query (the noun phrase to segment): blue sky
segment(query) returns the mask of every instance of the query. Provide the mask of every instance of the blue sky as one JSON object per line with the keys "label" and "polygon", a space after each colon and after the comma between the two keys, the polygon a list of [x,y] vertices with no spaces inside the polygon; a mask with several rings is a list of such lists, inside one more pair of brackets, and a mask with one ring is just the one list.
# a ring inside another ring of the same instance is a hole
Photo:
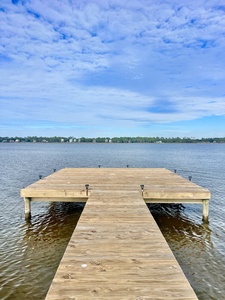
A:
{"label": "blue sky", "polygon": [[179,0],[91,0],[16,0],[12,1],[0,0],[0,136],[26,136],[30,135],[47,136],[59,135],[80,137],[117,136],[205,137],[225,137],[225,1]]}

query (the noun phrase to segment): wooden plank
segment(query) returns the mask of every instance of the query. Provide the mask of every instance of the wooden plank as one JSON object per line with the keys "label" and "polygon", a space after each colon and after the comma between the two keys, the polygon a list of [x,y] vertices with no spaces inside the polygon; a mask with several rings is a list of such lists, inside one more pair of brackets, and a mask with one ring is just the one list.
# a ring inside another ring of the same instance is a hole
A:
{"label": "wooden plank", "polygon": [[86,197],[86,195],[85,191],[72,190],[68,189],[61,190],[60,187],[58,190],[45,187],[47,188],[45,189],[36,189],[38,188],[33,189],[29,188],[21,190],[21,197],[40,197],[44,198],[48,197],[52,197],[52,198],[56,197],[67,198],[65,197],[72,198],[79,198]]}
{"label": "wooden plank", "polygon": [[140,190],[140,184],[144,184],[144,197],[146,200],[151,199],[163,199],[176,200],[180,199],[182,203],[184,200],[210,199],[210,191],[195,184],[166,169],[148,169],[126,168],[122,169],[114,168],[110,169],[96,168],[83,168],[69,169],[63,169],[47,177],[42,179],[26,188],[21,190],[21,197],[60,198],[80,198],[86,195],[85,184],[89,184],[89,193],[93,190],[98,190],[131,191]]}
{"label": "wooden plank", "polygon": [[155,222],[142,198],[140,192],[129,191],[122,193],[116,193],[112,191],[93,191],[90,196],[66,250],[46,298],[48,300],[55,299],[74,299],[78,300],[99,299],[134,299],[138,300],[145,299],[197,299],[195,294]]}
{"label": "wooden plank", "polygon": [[[25,200],[25,213],[30,216],[30,201],[62,201],[69,202],[82,201],[87,203],[67,248],[49,291],[46,299],[119,299],[134,299],[138,300],[145,299],[197,299],[197,298],[149,211],[145,203],[203,203],[203,219],[208,220],[208,214],[210,194],[208,190],[197,185],[165,169],[119,169],[85,168],[81,169],[63,169],[21,190],[21,195]],[[89,184],[88,194],[84,184]],[[144,185],[144,191],[141,190],[140,185]]]}
{"label": "wooden plank", "polygon": [[58,195],[54,196],[56,197],[32,197],[32,202],[72,202],[83,203],[83,202],[85,203],[88,199],[88,197],[58,197]]}

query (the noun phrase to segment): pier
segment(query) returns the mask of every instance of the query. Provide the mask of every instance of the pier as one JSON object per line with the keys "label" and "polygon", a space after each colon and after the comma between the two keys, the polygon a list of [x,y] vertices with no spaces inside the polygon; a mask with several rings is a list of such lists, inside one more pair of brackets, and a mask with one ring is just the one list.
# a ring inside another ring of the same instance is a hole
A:
{"label": "pier", "polygon": [[199,186],[166,169],[148,169],[90,168],[72,169],[68,168],[59,171],[21,190],[21,196],[24,197],[26,218],[31,218],[31,201],[68,201],[87,202],[62,259],[46,297],[47,300],[56,299],[77,299],[81,300],[96,299],[138,300],[147,299],[198,299],[165,240],[145,203],[192,203],[203,204],[203,220],[208,222],[210,192],[206,189]]}

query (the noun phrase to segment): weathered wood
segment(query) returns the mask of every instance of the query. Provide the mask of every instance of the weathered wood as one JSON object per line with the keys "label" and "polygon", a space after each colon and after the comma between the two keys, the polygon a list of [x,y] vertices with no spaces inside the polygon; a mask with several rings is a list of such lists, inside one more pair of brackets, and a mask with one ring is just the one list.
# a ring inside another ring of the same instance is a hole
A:
{"label": "weathered wood", "polygon": [[30,219],[31,217],[31,199],[29,198],[24,197],[25,211],[25,219]]}
{"label": "weathered wood", "polygon": [[60,197],[56,196],[57,197],[52,198],[54,197],[32,197],[32,202],[86,202],[88,199],[88,197],[79,197],[81,198],[75,197],[76,198],[72,197],[62,197],[64,196]]}
{"label": "weathered wood", "polygon": [[[44,201],[87,202],[79,221],[70,241],[48,293],[46,299],[69,299],[86,300],[94,298],[99,300],[104,299],[134,299],[138,300],[145,299],[197,299],[195,294],[174,257],[145,203],[201,203],[203,207],[203,220],[208,222],[210,192],[206,189],[199,186],[165,169],[138,169],[126,168],[122,169],[85,168],[81,169],[63,169],[21,190],[21,194],[24,198],[25,204],[25,218],[31,218],[30,201]],[[85,187],[88,183],[88,195]],[[140,185],[144,185],[143,192]]]}
{"label": "weathered wood", "polygon": [[47,177],[42,179],[26,188],[21,190],[21,197],[29,198],[33,201],[44,201],[87,202],[87,198],[85,185],[89,183],[88,195],[91,195],[92,191],[106,191],[111,192],[112,190],[116,193],[120,193],[124,191],[141,191],[140,185],[144,184],[143,197],[146,203],[201,203],[203,206],[203,220],[208,221],[208,202],[205,202],[210,199],[210,191],[197,185],[168,170],[162,168],[158,169],[122,168],[124,169],[112,168],[67,168],[54,173]]}
{"label": "weathered wood", "polygon": [[209,219],[209,200],[207,199],[208,200],[203,200],[203,216],[202,220],[206,223],[208,223]]}
{"label": "weathered wood", "polygon": [[112,191],[93,191],[90,195],[86,205],[66,250],[45,300],[70,299],[84,300],[95,299],[102,300],[111,299],[116,300],[127,299],[180,299],[197,299],[195,294],[160,231],[141,196],[141,191],[126,191],[119,193]]}

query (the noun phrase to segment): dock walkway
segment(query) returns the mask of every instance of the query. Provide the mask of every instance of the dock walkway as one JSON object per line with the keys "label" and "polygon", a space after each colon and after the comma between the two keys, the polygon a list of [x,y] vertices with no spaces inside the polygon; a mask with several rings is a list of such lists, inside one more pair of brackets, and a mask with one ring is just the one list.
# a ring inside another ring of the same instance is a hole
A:
{"label": "dock walkway", "polygon": [[83,201],[87,202],[62,259],[45,300],[59,299],[70,300],[108,299],[121,300],[174,299],[185,300],[198,299],[185,276],[147,207],[145,202],[172,203],[203,203],[203,216],[208,217],[208,203],[210,196],[210,192],[165,169],[64,169],[45,178],[20,191],[25,200],[26,214],[30,213],[30,201]]}
{"label": "dock walkway", "polygon": [[101,300],[105,299],[122,300],[134,299],[138,300],[145,299],[197,299],[197,298],[182,271],[149,211],[139,192],[124,192],[92,192],[69,243],[46,298],[47,300],[60,299],[77,299],[81,300],[96,299]]}

